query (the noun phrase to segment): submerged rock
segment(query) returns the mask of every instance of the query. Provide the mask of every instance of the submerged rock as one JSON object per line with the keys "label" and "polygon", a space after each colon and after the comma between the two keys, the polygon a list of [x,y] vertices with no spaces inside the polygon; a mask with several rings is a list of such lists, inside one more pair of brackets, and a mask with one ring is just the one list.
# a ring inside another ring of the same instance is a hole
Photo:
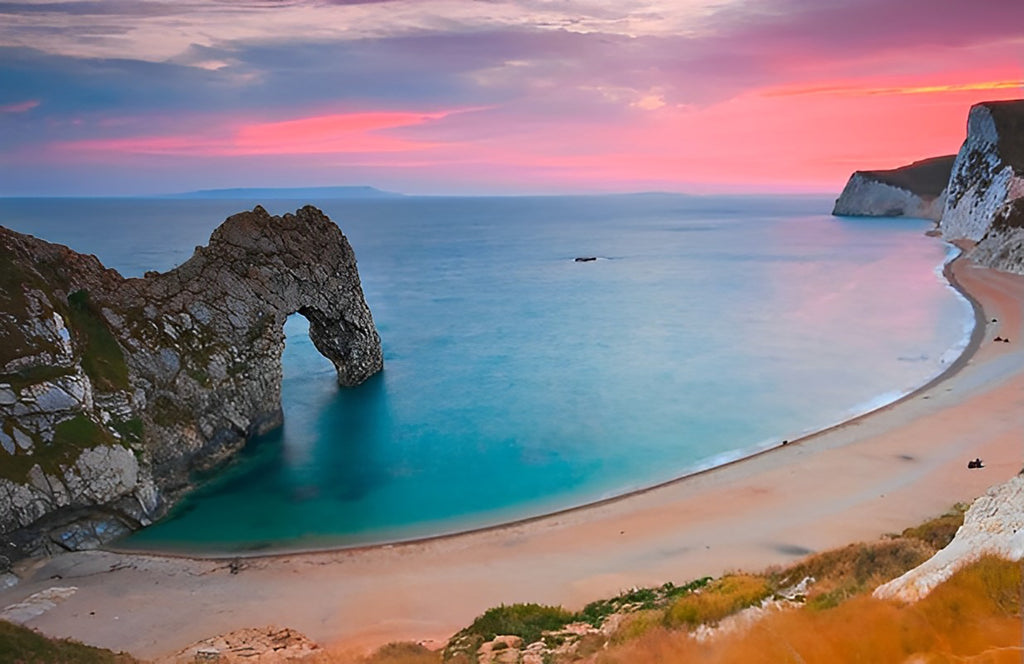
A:
{"label": "submerged rock", "polygon": [[158,518],[189,486],[190,472],[215,465],[238,450],[249,437],[263,433],[281,424],[281,358],[286,317],[297,312],[309,319],[311,339],[318,350],[335,364],[339,385],[355,386],[383,368],[380,341],[362,292],[354,254],[342,231],[316,208],[307,206],[290,215],[272,216],[261,207],[229,217],[185,264],[167,272],[127,280],[92,257],[0,227],[0,506],[0,553],[15,557],[27,553],[94,547]]}

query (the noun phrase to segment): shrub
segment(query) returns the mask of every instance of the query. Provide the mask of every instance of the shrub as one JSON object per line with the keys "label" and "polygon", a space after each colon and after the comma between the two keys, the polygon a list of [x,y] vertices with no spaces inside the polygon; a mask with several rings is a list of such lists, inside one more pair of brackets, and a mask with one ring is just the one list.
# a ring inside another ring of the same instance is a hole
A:
{"label": "shrub", "polygon": [[747,607],[759,603],[772,594],[766,578],[744,574],[736,574],[723,577],[711,583],[703,591],[684,596],[675,601],[665,614],[665,624],[670,627],[686,626],[693,627],[703,624],[714,624],[722,619]]}
{"label": "shrub", "polygon": [[411,642],[393,642],[385,645],[363,660],[362,664],[439,664],[441,660],[441,655],[419,644]]}
{"label": "shrub", "polygon": [[557,631],[574,620],[575,615],[561,607],[548,606],[531,603],[523,604],[502,605],[488,610],[474,621],[471,625],[460,632],[462,636],[480,636],[487,642],[499,635],[517,635],[527,644],[540,640],[542,633],[546,631]]}
{"label": "shrub", "polygon": [[711,581],[711,577],[703,577],[678,587],[670,582],[656,588],[635,588],[610,599],[594,601],[584,607],[576,616],[576,620],[587,623],[594,627],[599,627],[608,616],[626,610],[647,610],[663,606],[673,599],[704,587]]}
{"label": "shrub", "polygon": [[854,544],[812,556],[780,572],[772,572],[769,577],[772,588],[779,589],[797,583],[805,577],[812,577],[817,580],[806,598],[810,608],[830,608],[861,592],[897,577],[920,564],[934,553],[934,548],[919,539],[910,538]]}
{"label": "shrub", "polygon": [[624,618],[614,633],[612,640],[617,643],[628,641],[641,637],[653,629],[662,628],[666,611],[654,609],[641,610],[629,615]]}
{"label": "shrub", "polygon": [[905,529],[902,533],[902,537],[915,539],[925,542],[936,550],[942,549],[950,543],[958,529],[963,524],[965,511],[970,505],[963,503],[957,503],[952,509],[941,516],[914,527]]}

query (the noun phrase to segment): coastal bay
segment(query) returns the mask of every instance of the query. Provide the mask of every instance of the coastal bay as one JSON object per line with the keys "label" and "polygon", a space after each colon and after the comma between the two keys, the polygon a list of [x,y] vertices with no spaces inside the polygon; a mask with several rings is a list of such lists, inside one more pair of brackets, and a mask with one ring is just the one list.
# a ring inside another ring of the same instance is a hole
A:
{"label": "coastal bay", "polygon": [[[231,560],[83,551],[27,564],[20,585],[0,593],[0,605],[7,605],[52,586],[77,588],[64,601],[25,623],[52,636],[65,636],[147,657],[166,656],[199,639],[245,627],[283,623],[328,646],[365,649],[396,639],[444,639],[488,607],[522,600],[575,606],[635,585],[649,585],[792,561],[808,553],[897,531],[977,495],[1020,471],[1020,435],[1024,428],[1024,353],[1021,349],[1024,277],[987,270],[960,259],[950,267],[954,280],[982,306],[984,327],[958,364],[944,379],[877,411],[784,447],[631,496],[526,522],[459,535],[390,546]],[[967,459],[984,458],[985,469],[967,470]],[[995,335],[1012,340],[993,343]]]}

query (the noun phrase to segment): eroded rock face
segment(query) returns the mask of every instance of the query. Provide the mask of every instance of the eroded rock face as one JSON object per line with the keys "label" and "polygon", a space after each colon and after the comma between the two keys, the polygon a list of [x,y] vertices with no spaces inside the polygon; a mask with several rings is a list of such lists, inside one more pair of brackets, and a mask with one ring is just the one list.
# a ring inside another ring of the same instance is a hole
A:
{"label": "eroded rock face", "polygon": [[955,157],[951,155],[919,161],[893,170],[857,171],[851,176],[835,205],[832,215],[841,216],[905,216],[938,221],[942,215],[946,198],[946,188]]}
{"label": "eroded rock face", "polygon": [[979,265],[1013,273],[1024,274],[1024,155],[1024,100],[980,103],[969,111],[966,139],[956,157],[933,158],[888,171],[857,171],[850,179],[836,203],[833,214],[843,216],[911,216],[936,220],[942,237],[947,240],[966,240],[977,244],[967,255]]}
{"label": "eroded rock face", "polygon": [[1017,198],[1002,206],[997,212],[982,240],[971,250],[970,257],[979,264],[1018,274],[1024,274],[1024,198]]}
{"label": "eroded rock face", "polygon": [[228,218],[186,263],[166,273],[148,273],[143,279],[125,279],[92,257],[0,227],[0,528],[6,557],[55,548],[91,548],[158,518],[188,485],[190,471],[213,465],[238,450],[250,436],[261,434],[281,424],[281,356],[284,346],[283,323],[296,311],[309,318],[311,341],[336,367],[341,386],[357,385],[382,368],[381,344],[362,292],[353,251],[340,229],[316,208],[306,206],[292,215],[272,216],[260,207]]}
{"label": "eroded rock face", "polygon": [[1024,205],[1024,100],[982,103],[973,107],[969,113],[967,137],[958,154],[950,179],[945,209],[939,227],[943,237],[949,240],[966,239],[978,244],[968,255],[979,265],[1024,275],[1024,231],[1022,227],[1022,209]]}
{"label": "eroded rock face", "polygon": [[950,544],[919,566],[909,571],[900,577],[878,587],[873,593],[876,598],[914,602],[924,597],[959,570],[986,555],[994,555],[1012,561],[1021,561],[1024,557],[1024,475],[1018,475],[1007,482],[988,491],[986,495],[978,498],[966,512],[964,522]]}
{"label": "eroded rock face", "polygon": [[981,240],[987,232],[998,210],[1011,200],[1024,196],[1024,101],[984,102],[972,107],[969,113],[966,139],[958,154],[951,174],[945,208],[940,225],[944,237],[951,239],[968,239],[976,242]]}

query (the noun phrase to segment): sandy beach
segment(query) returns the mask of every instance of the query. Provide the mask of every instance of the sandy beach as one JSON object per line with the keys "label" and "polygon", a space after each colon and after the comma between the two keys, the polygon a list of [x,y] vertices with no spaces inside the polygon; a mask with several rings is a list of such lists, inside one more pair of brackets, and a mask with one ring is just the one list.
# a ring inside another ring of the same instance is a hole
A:
{"label": "sandy beach", "polygon": [[[413,543],[351,550],[250,558],[233,570],[227,561],[106,552],[81,552],[21,565],[22,583],[0,592],[0,609],[52,587],[76,589],[24,624],[46,633],[151,658],[172,654],[197,640],[242,628],[273,624],[295,628],[325,646],[366,649],[394,640],[444,640],[492,605],[528,601],[576,607],[632,586],[678,582],[735,569],[758,570],[797,559],[809,553],[895,532],[941,513],[958,501],[968,501],[1020,471],[1024,455],[1024,277],[990,271],[959,259],[950,268],[956,283],[982,307],[981,325],[966,353],[944,377],[896,403],[826,431],[727,466],[623,498],[514,525]],[[986,462],[982,470],[967,470],[966,463],[977,456]],[[1011,343],[993,342],[995,336],[1008,337]]]}

